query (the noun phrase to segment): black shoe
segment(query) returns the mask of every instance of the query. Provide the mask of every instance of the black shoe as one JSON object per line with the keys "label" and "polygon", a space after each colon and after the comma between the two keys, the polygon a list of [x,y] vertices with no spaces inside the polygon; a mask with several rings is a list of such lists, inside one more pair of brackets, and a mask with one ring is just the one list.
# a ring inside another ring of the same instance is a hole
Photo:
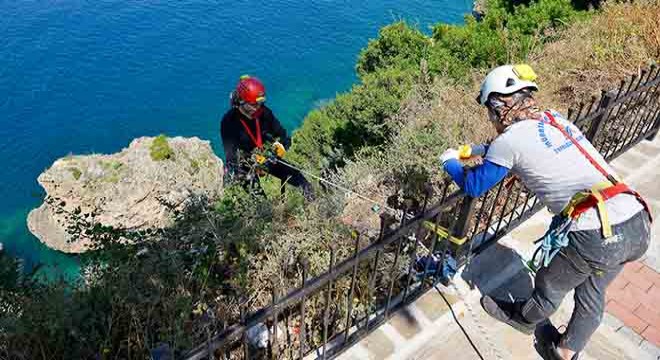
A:
{"label": "black shoe", "polygon": [[557,348],[561,336],[558,330],[549,322],[549,321],[539,326],[535,334],[535,343],[534,345],[539,355],[545,360],[563,360],[558,351]]}
{"label": "black shoe", "polygon": [[522,303],[518,302],[511,302],[496,300],[487,295],[481,298],[481,304],[483,308],[490,316],[511,326],[517,330],[527,335],[533,334],[536,328],[536,324],[530,323],[524,320],[521,315],[520,310]]}
{"label": "black shoe", "polygon": [[[549,322],[549,321],[539,326],[536,332],[535,348],[544,360],[563,360],[559,352],[558,347],[562,336],[556,328]],[[571,359],[574,360],[578,360],[580,353],[575,353]]]}

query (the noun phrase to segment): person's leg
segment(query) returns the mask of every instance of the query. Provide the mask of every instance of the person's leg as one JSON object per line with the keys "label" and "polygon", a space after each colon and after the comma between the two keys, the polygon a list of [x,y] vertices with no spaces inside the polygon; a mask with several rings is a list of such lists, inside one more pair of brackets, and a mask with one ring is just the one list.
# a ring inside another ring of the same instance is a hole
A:
{"label": "person's leg", "polygon": [[602,320],[605,304],[605,297],[606,289],[621,271],[625,263],[639,259],[647,250],[650,238],[649,234],[650,228],[648,216],[645,212],[641,212],[625,222],[613,227],[614,236],[605,240],[598,234],[589,234],[592,232],[579,232],[571,241],[580,248],[586,260],[590,262],[595,270],[588,280],[575,289],[575,307],[571,318],[559,344],[559,352],[565,354],[567,359],[574,353],[582,351]]}
{"label": "person's leg", "polygon": [[575,304],[571,318],[563,335],[558,345],[560,354],[564,348],[571,351],[563,351],[570,358],[573,353],[577,353],[583,350],[590,338],[601,323],[604,313],[606,289],[621,271],[624,265],[620,265],[616,268],[605,272],[596,272],[592,275],[584,282],[576,288],[574,296]]}
{"label": "person's leg", "polygon": [[266,194],[262,187],[261,187],[259,179],[256,175],[254,177],[243,179],[241,183],[243,187],[246,191],[252,195],[257,196],[266,197]]}
{"label": "person's leg", "polygon": [[231,172],[228,171],[225,175],[224,181],[226,186],[232,184],[237,184],[243,188],[247,192],[252,195],[265,197],[266,195],[263,189],[260,185],[259,177],[252,171],[248,168],[244,167],[240,167]]}
{"label": "person's leg", "polygon": [[524,305],[521,310],[523,317],[529,322],[534,323],[538,323],[546,319],[557,310],[566,294],[580,285],[590,276],[591,270],[589,266],[571,246],[564,248],[553,258],[548,267],[541,268],[537,273],[535,279],[535,288],[531,296]]}
{"label": "person's leg", "polygon": [[537,273],[535,279],[535,288],[530,298],[525,301],[514,303],[492,299],[487,295],[482,298],[482,305],[488,314],[512,326],[523,333],[532,334],[537,324],[541,323],[556,311],[566,294],[584,282],[590,276],[590,268],[577,254],[574,249],[565,248],[554,257],[548,266],[540,269]]}
{"label": "person's leg", "polygon": [[[293,186],[301,188],[303,192],[304,197],[309,200],[312,200],[314,197],[312,186],[300,172],[281,163],[277,162],[269,165],[268,172],[272,175],[280,179],[285,183],[291,184]],[[278,161],[283,162],[283,159]]]}

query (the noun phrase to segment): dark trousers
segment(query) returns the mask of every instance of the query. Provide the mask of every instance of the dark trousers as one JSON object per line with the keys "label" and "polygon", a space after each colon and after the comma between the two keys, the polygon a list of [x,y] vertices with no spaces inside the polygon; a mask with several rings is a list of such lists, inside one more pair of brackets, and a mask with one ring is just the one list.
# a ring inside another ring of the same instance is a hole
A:
{"label": "dark trousers", "polygon": [[526,320],[532,323],[542,322],[555,312],[568,292],[574,290],[575,307],[559,346],[577,352],[582,351],[602,320],[605,304],[605,293],[608,286],[622,270],[625,263],[641,258],[648,248],[650,239],[650,218],[644,210],[630,219],[613,227],[613,237],[603,239],[601,230],[578,231],[569,233],[569,246],[565,248],[545,267],[536,273],[534,292],[522,308],[522,314]]}
{"label": "dark trousers", "polygon": [[[281,180],[283,188],[287,184],[300,188],[301,188],[304,197],[308,200],[313,200],[314,198],[313,190],[311,185],[303,175],[297,170],[283,164],[282,165],[283,160],[278,160],[278,162],[270,162],[266,167],[265,171],[269,174]],[[257,176],[243,181],[245,187],[250,189],[255,192],[264,195],[263,190],[261,187]]]}

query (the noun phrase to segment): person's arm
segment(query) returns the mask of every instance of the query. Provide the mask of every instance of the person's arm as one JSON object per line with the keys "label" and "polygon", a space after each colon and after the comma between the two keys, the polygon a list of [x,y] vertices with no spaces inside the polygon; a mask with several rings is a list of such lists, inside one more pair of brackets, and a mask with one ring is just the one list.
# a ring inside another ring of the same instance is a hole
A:
{"label": "person's arm", "polygon": [[449,159],[443,163],[443,167],[453,180],[468,196],[475,197],[481,196],[505,178],[509,171],[509,169],[505,167],[486,160],[480,165],[474,168],[466,170],[458,159]]}
{"label": "person's arm", "polygon": [[238,161],[236,152],[237,146],[237,140],[231,132],[229,121],[232,119],[227,119],[229,115],[225,115],[221,123],[221,137],[225,154],[225,164],[227,169],[229,173],[234,173],[238,168]]}
{"label": "person's arm", "polygon": [[272,132],[271,136],[275,139],[279,139],[279,141],[287,150],[289,147],[291,142],[286,130],[281,124],[276,117],[270,108],[267,113],[268,113],[272,127]]}

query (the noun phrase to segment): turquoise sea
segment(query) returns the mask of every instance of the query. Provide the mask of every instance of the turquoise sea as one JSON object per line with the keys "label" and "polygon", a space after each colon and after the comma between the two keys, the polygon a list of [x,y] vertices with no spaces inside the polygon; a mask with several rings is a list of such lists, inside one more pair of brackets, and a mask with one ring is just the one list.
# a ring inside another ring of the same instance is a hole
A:
{"label": "turquoise sea", "polygon": [[2,172],[0,183],[0,240],[9,253],[25,259],[28,268],[38,263],[46,264],[49,274],[72,274],[77,272],[77,259],[46,248],[28,232],[25,219],[29,210],[39,205],[44,194],[36,181],[37,176],[58,158],[68,154],[105,153],[117,152],[136,137],[164,133],[168,135],[195,136],[210,140],[218,154],[222,155],[219,137],[219,118],[228,107],[228,95],[239,75],[247,73],[259,76],[267,86],[269,104],[290,131],[299,125],[308,111],[348,89],[356,80],[354,66],[359,52],[382,26],[402,18],[428,32],[431,24],[438,22],[459,23],[471,9],[471,0],[322,0],[224,1],[32,0],[0,1],[0,137],[0,161]]}

